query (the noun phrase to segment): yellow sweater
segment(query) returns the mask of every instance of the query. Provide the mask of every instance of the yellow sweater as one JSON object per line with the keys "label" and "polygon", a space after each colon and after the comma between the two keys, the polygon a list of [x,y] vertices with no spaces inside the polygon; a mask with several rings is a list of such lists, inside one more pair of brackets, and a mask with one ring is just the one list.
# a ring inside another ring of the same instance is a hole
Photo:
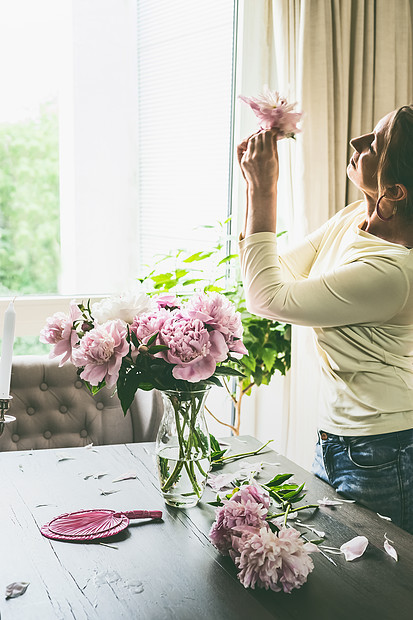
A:
{"label": "yellow sweater", "polygon": [[264,317],[314,328],[321,369],[321,384],[319,410],[319,429],[339,435],[363,435],[380,434],[413,428],[413,250],[381,239],[358,228],[365,218],[365,204],[361,200],[348,206],[332,218],[322,227],[307,237],[304,242],[293,250],[278,257],[276,235],[268,232],[253,234],[240,241],[241,266],[249,311]]}

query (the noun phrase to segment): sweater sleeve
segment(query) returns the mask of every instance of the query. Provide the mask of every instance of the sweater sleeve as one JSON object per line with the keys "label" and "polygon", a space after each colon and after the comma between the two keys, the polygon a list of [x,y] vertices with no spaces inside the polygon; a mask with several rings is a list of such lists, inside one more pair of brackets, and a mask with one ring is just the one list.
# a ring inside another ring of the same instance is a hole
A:
{"label": "sweater sleeve", "polygon": [[[280,266],[283,272],[283,275],[292,277],[294,279],[299,279],[308,277],[312,265],[315,258],[322,239],[328,226],[328,222],[309,235],[298,245],[291,251],[284,252],[279,256]],[[260,234],[271,235],[274,233],[261,233]]]}
{"label": "sweater sleeve", "polygon": [[[308,245],[303,258],[292,260],[293,253],[289,253],[288,266],[289,276],[278,257],[276,235],[272,233],[257,233],[246,238],[240,242],[240,259],[248,311],[267,318],[313,327],[329,327],[362,323],[381,322],[389,320],[404,306],[409,293],[409,282],[401,266],[396,262],[385,256],[370,256],[338,267],[332,271],[315,277],[305,277],[305,271],[313,259]],[[308,240],[306,244],[316,245]]]}

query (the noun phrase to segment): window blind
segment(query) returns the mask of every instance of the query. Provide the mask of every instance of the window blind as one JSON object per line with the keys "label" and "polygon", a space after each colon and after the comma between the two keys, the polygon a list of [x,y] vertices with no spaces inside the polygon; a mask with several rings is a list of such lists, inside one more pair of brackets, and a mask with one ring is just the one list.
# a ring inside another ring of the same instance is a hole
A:
{"label": "window blind", "polygon": [[212,226],[219,220],[224,220],[227,215],[229,185],[233,63],[234,0],[209,0],[205,2],[190,0],[137,0],[138,54],[138,132],[139,150],[138,173],[138,229],[137,234],[141,267],[153,264],[154,258],[179,248],[192,251],[209,248],[214,241],[209,229],[198,228],[205,225]]}

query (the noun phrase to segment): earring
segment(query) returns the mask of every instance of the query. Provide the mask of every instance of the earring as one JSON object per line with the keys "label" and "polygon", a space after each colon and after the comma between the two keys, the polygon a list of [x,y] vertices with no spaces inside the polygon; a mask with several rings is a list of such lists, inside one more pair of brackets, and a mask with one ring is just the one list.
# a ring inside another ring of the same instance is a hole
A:
{"label": "earring", "polygon": [[385,222],[390,220],[393,218],[397,211],[397,205],[395,205],[392,212],[390,216],[386,217],[381,214],[380,211],[380,203],[385,196],[385,194],[383,194],[379,199],[377,202],[375,211],[376,209],[377,216],[380,220]]}

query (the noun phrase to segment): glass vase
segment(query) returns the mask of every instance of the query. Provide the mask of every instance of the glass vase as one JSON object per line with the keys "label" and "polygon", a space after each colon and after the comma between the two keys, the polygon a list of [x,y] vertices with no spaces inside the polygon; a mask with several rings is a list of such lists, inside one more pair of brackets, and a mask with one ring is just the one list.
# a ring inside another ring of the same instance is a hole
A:
{"label": "glass vase", "polygon": [[156,458],[161,491],[165,501],[168,505],[181,508],[187,508],[195,506],[201,498],[204,491],[211,462],[211,454],[210,439],[204,413],[205,402],[210,387],[196,391],[168,391],[162,392],[164,407],[164,412],[158,432],[156,443]]}

